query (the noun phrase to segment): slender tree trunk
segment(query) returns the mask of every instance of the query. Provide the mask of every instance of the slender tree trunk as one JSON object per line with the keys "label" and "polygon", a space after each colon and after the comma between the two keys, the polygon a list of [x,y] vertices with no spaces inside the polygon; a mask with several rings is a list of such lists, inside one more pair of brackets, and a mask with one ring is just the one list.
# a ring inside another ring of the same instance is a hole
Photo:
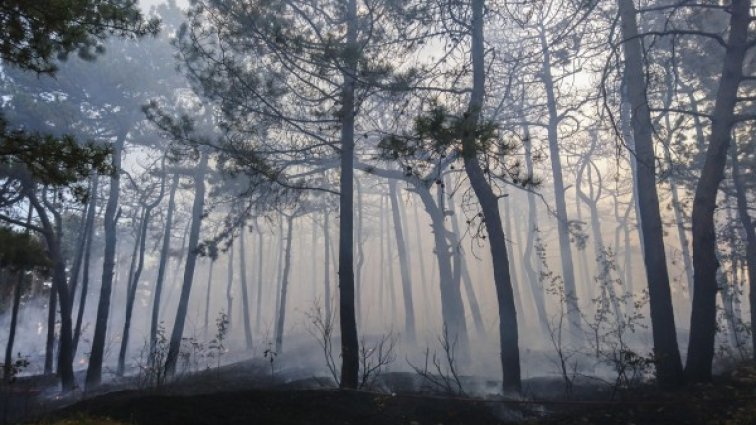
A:
{"label": "slender tree trunk", "polygon": [[358,354],[359,348],[355,312],[355,293],[353,251],[354,243],[353,239],[354,157],[354,133],[356,106],[355,99],[355,81],[359,48],[357,42],[357,0],[346,0],[346,48],[354,51],[345,62],[343,76],[341,123],[341,158],[340,193],[339,200],[340,210],[339,219],[339,304],[342,364],[340,384],[342,388],[356,389],[358,384],[359,358]]}
{"label": "slender tree trunk", "polygon": [[87,299],[88,291],[90,270],[91,252],[95,218],[95,211],[94,207],[97,202],[99,179],[97,175],[94,180],[93,187],[91,192],[90,201],[93,209],[88,212],[86,232],[86,240],[83,264],[82,279],[82,283],[76,321],[73,335],[72,350],[72,357],[75,359],[80,338],[83,319]]}
{"label": "slender tree trunk", "polygon": [[258,226],[256,226],[257,234],[257,283],[256,309],[255,328],[260,333],[262,324],[261,321],[262,299],[263,275],[263,264],[264,242],[262,229]]}
{"label": "slender tree trunk", "polygon": [[169,256],[171,233],[173,225],[173,218],[175,210],[175,197],[180,179],[179,174],[174,174],[172,180],[169,193],[169,198],[166,215],[164,231],[156,281],[154,291],[154,296],[151,315],[151,322],[149,338],[150,349],[150,353],[154,353],[156,347],[157,335],[159,324],[161,301],[161,297],[165,278],[166,268]]}
{"label": "slender tree trunk", "polygon": [[716,329],[716,313],[717,271],[719,264],[716,254],[716,239],[714,217],[717,196],[724,173],[734,120],[734,113],[738,89],[743,73],[742,68],[748,44],[748,28],[751,21],[750,12],[751,4],[750,0],[733,0],[730,7],[730,28],[721,76],[711,117],[711,130],[704,164],[695,192],[692,215],[693,243],[694,289],[689,345],[686,367],[687,378],[692,382],[711,381],[711,375]]}
{"label": "slender tree trunk", "polygon": [[16,332],[18,319],[18,315],[23,289],[24,271],[16,271],[16,284],[14,288],[11,311],[11,318],[7,344],[6,345],[3,376],[6,383],[10,383],[12,378],[12,374],[13,352]]}
{"label": "slender tree trunk", "polygon": [[142,229],[144,225],[146,211],[142,211],[141,217],[138,225],[137,236],[134,244],[128,276],[126,284],[126,302],[124,326],[121,341],[116,372],[116,376],[122,377],[125,369],[125,357],[127,346],[127,339],[123,337],[128,333],[127,329],[130,328],[131,310],[133,310],[132,289],[133,289],[134,299],[136,295],[136,287],[132,288],[134,281],[142,238]]}
{"label": "slender tree trunk", "polygon": [[438,267],[440,292],[441,296],[441,309],[442,323],[448,333],[451,342],[457,342],[458,357],[469,358],[469,341],[463,304],[459,285],[455,285],[451,264],[451,251],[448,244],[447,231],[444,225],[444,218],[439,206],[425,187],[418,187],[417,191],[430,218]]}
{"label": "slender tree trunk", "polygon": [[461,244],[459,221],[456,214],[453,197],[449,197],[448,207],[452,214],[450,218],[452,225],[452,237],[450,241],[452,245],[453,265],[453,277],[455,287],[460,287],[460,280],[464,286],[465,293],[467,297],[476,332],[479,338],[485,339],[485,327],[483,322],[477,297],[474,290],[467,266],[467,262],[465,254]]}
{"label": "slender tree trunk", "polygon": [[403,228],[400,212],[400,208],[397,190],[397,184],[395,180],[389,180],[389,190],[391,202],[395,236],[400,266],[400,271],[402,282],[402,287],[405,315],[405,337],[410,344],[414,344],[416,338],[414,308],[412,293],[412,285]]}
{"label": "slender tree trunk", "polygon": [[[735,189],[738,213],[740,221],[745,231],[746,239],[746,259],[748,275],[749,289],[750,319],[752,324],[756,323],[756,230],[749,212],[749,208],[746,190],[740,172],[740,168],[739,159],[737,153],[737,146],[733,146],[731,151],[732,175]],[[756,334],[752,333],[752,353],[756,362]]]}
{"label": "slender tree trunk", "polygon": [[246,261],[247,261],[245,245],[245,240],[246,226],[244,226],[241,231],[239,241],[239,248],[240,280],[242,296],[242,301],[243,321],[246,346],[247,350],[251,350],[253,342],[252,338],[251,319],[251,314],[249,304],[248,289],[246,271]]}
{"label": "slender tree trunk", "polygon": [[47,247],[49,257],[53,265],[52,286],[51,290],[55,291],[58,299],[61,321],[57,369],[61,382],[63,391],[72,391],[75,386],[75,380],[73,370],[71,304],[67,285],[65,260],[62,254],[60,234],[56,232],[48,217],[44,208],[37,198],[33,189],[25,188],[25,193],[36,212],[42,223],[43,233]]}
{"label": "slender tree trunk", "polygon": [[624,72],[632,115],[631,119],[637,164],[636,193],[641,225],[642,243],[644,247],[644,260],[648,284],[657,378],[660,385],[669,387],[679,385],[682,381],[682,365],[679,353],[663,236],[663,229],[658,200],[651,118],[646,96],[646,86],[643,54],[639,38],[635,6],[632,0],[618,0],[618,5],[623,39],[624,59]]}
{"label": "slender tree trunk", "polygon": [[[523,255],[523,261],[525,272],[532,287],[539,323],[544,336],[549,336],[549,320],[546,311],[545,292],[542,286],[540,276],[540,261],[537,260],[534,254],[534,242],[539,231],[538,222],[538,213],[536,205],[535,196],[532,192],[528,192],[527,198],[528,202],[527,242]],[[524,125],[523,132],[524,134],[523,143],[525,151],[525,158],[527,173],[528,176],[532,176],[534,171],[532,151],[532,142],[529,127]],[[539,269],[537,271],[534,267],[534,261]]]}
{"label": "slender tree trunk", "polygon": [[80,228],[77,243],[77,247],[69,278],[70,299],[74,301],[78,282],[78,278],[81,270],[87,237],[90,218],[93,220],[96,206],[92,201],[93,197],[93,193],[97,191],[97,181],[99,179],[97,174],[93,174],[90,178],[90,183],[88,192],[89,196],[89,200],[87,204]]}
{"label": "slender tree trunk", "polygon": [[475,194],[479,201],[485,223],[494,269],[494,283],[496,288],[499,318],[500,358],[502,369],[502,389],[504,393],[519,393],[521,389],[520,362],[519,355],[517,318],[506,243],[497,198],[488,182],[478,161],[475,137],[483,104],[485,79],[484,14],[484,0],[472,0],[471,40],[471,52],[473,79],[473,85],[469,103],[463,124],[462,146],[465,171]]}
{"label": "slender tree trunk", "polygon": [[165,371],[169,376],[175,373],[187,313],[197,256],[197,250],[204,207],[205,193],[205,177],[208,165],[208,153],[203,153],[194,178],[194,199],[192,211],[192,219],[182,288],[173,329],[166,358]]}
{"label": "slender tree trunk", "polygon": [[278,313],[276,325],[276,335],[275,339],[276,347],[276,353],[281,354],[283,347],[283,335],[285,322],[287,295],[291,265],[291,252],[293,233],[294,216],[287,216],[287,226],[286,245],[284,259],[284,266],[281,284],[280,304],[278,309]]}
{"label": "slender tree trunk", "polygon": [[213,273],[214,269],[215,259],[211,257],[210,264],[208,268],[208,276],[206,288],[205,304],[204,321],[204,333],[206,340],[209,334],[209,315],[211,299],[211,294],[213,278]]}
{"label": "slender tree trunk", "polygon": [[[355,316],[358,324],[362,319],[362,298],[361,294],[362,284],[362,273],[365,261],[363,232],[364,228],[364,216],[365,212],[363,202],[363,196],[362,189],[360,184],[359,177],[355,176],[355,187],[357,199],[357,225],[355,231],[356,242],[355,246],[356,250],[355,287]],[[383,298],[378,299],[382,306]],[[380,283],[382,288],[383,283],[382,278]],[[384,234],[381,231],[381,239]]]}
{"label": "slender tree trunk", "polygon": [[47,329],[45,350],[44,373],[46,375],[53,375],[53,365],[55,342],[55,329],[57,310],[57,291],[53,288],[51,288],[48,301],[48,306]]}
{"label": "slender tree trunk", "polygon": [[324,278],[323,282],[324,286],[324,299],[326,323],[330,323],[332,311],[331,303],[330,274],[331,269],[330,258],[331,245],[330,236],[330,215],[327,209],[323,209],[324,231],[323,229],[324,241],[323,251],[324,253]]}
{"label": "slender tree trunk", "polygon": [[116,259],[117,229],[117,219],[120,190],[120,176],[122,155],[126,134],[120,134],[114,145],[112,155],[112,165],[115,170],[110,180],[109,196],[106,208],[104,229],[105,237],[105,250],[104,254],[100,296],[98,304],[95,327],[86,378],[86,388],[93,388],[100,384],[102,377],[102,370],[107,333],[107,329]]}
{"label": "slender tree trunk", "polygon": [[581,315],[579,306],[570,239],[569,221],[565,199],[566,191],[563,180],[559,142],[559,129],[560,120],[557,108],[557,101],[551,69],[551,54],[549,45],[546,39],[545,30],[542,26],[540,36],[541,46],[543,57],[541,74],[547,99],[548,117],[548,124],[547,128],[551,166],[553,175],[559,246],[562,266],[562,275],[565,288],[565,300],[567,307],[568,326],[572,337],[580,341],[583,337]]}
{"label": "slender tree trunk", "polygon": [[232,290],[233,286],[234,266],[234,251],[233,244],[228,248],[227,271],[226,301],[226,313],[228,317],[228,326],[230,330],[233,326],[233,294]]}

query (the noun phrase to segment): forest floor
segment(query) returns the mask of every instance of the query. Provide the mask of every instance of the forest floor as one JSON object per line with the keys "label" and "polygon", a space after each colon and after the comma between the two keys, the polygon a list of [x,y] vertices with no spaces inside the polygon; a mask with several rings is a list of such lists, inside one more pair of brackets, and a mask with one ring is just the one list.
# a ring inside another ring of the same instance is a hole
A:
{"label": "forest floor", "polygon": [[[522,423],[530,425],[612,425],[616,424],[651,425],[756,425],[756,367],[743,366],[707,385],[690,386],[676,391],[662,391],[652,386],[635,388],[621,392],[611,401],[606,401],[606,394],[575,392],[572,397],[548,397],[548,401],[535,395],[519,400],[485,399],[440,396],[425,393],[349,391],[330,389],[307,389],[291,384],[269,388],[240,389],[236,387],[225,389],[215,387],[207,392],[181,391],[150,392],[131,390],[110,392],[84,400],[46,414],[46,418],[32,423],[36,425],[145,425],[292,424],[354,425],[391,424],[423,425],[504,424]],[[559,382],[553,381],[551,387],[558,386]]]}

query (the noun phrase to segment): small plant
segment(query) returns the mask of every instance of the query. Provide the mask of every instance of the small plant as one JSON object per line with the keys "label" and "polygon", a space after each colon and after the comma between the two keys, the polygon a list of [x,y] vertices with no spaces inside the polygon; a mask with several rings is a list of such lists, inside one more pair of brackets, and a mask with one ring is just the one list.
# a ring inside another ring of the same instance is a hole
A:
{"label": "small plant", "polygon": [[340,384],[340,378],[337,364],[334,356],[332,338],[334,328],[333,319],[333,312],[327,312],[320,306],[320,302],[316,299],[311,309],[306,315],[311,324],[306,328],[308,333],[315,338],[320,346],[327,366],[334,382],[338,387]]}
{"label": "small plant", "polygon": [[381,375],[385,368],[396,360],[396,355],[394,354],[397,338],[393,332],[389,332],[387,335],[382,335],[378,341],[372,346],[368,346],[363,338],[360,345],[360,357],[361,377],[359,385],[360,389],[371,387],[377,378]]}
{"label": "small plant", "polygon": [[222,356],[225,354],[226,350],[224,343],[228,331],[229,321],[228,316],[225,312],[221,311],[216,319],[216,333],[214,339],[209,342],[208,347],[211,351],[207,354],[209,358],[215,358],[216,362],[216,367],[220,368]]}
{"label": "small plant", "polygon": [[449,395],[458,396],[466,395],[462,383],[456,367],[455,351],[457,342],[456,337],[452,340],[449,335],[445,323],[443,329],[441,336],[439,336],[438,341],[442,349],[442,356],[437,355],[436,351],[430,352],[430,348],[426,348],[424,364],[422,368],[414,365],[407,361],[411,368],[428,384],[432,387]]}
{"label": "small plant", "polygon": [[160,388],[165,382],[167,377],[164,365],[169,346],[165,328],[162,322],[158,326],[155,337],[153,341],[146,341],[140,353],[137,363],[139,370],[137,380],[139,388]]}

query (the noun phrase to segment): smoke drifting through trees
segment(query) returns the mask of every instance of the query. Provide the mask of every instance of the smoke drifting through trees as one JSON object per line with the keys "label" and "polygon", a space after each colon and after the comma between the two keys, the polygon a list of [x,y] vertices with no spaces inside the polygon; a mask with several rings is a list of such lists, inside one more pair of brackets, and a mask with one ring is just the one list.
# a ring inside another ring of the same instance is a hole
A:
{"label": "smoke drifting through trees", "polygon": [[[188,372],[200,351],[214,362],[265,361],[271,372],[298,361],[344,388],[363,388],[387,370],[415,372],[460,394],[465,376],[497,376],[497,394],[520,395],[525,379],[557,373],[569,388],[578,368],[630,385],[626,361],[645,366],[640,374],[670,388],[711,379],[718,360],[756,356],[752,334],[756,248],[753,220],[753,48],[756,44],[750,2],[710,3],[546,1],[508,6],[495,0],[384,1],[370,0],[262,1],[196,0],[182,9],[171,1],[142,12],[126,1],[107,16],[87,1],[76,11],[34,22],[25,7],[1,10],[0,20],[19,23],[19,31],[4,31],[1,44],[0,251],[0,341],[5,342],[4,377],[9,380],[17,352],[30,362],[28,373],[58,374],[62,389],[95,388],[112,378],[142,374],[146,357],[159,381]],[[91,18],[92,25],[81,28],[76,13]]]}

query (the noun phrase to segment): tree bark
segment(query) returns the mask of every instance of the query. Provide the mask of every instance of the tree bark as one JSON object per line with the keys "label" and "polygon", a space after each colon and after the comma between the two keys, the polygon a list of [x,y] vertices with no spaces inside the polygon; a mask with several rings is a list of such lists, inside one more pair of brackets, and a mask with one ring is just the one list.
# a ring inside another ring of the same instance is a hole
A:
{"label": "tree bark", "polygon": [[122,155],[126,134],[119,134],[113,148],[112,157],[112,164],[114,172],[110,180],[109,196],[104,219],[105,247],[100,295],[96,318],[95,327],[86,378],[86,389],[92,389],[101,383],[105,348],[113,282],[115,270],[117,235],[117,214],[120,192],[120,178]]}
{"label": "tree bark", "polygon": [[173,218],[175,210],[175,197],[180,179],[179,174],[174,174],[170,188],[169,195],[169,199],[166,214],[165,224],[157,275],[154,292],[154,296],[151,315],[151,322],[149,338],[150,349],[150,353],[154,353],[156,346],[156,341],[159,324],[161,295],[162,294],[170,248],[171,233],[173,225]]}
{"label": "tree bark", "polygon": [[355,286],[353,256],[353,250],[354,164],[354,133],[356,106],[355,99],[355,88],[359,47],[357,43],[357,0],[346,0],[346,21],[347,27],[346,48],[351,55],[346,59],[343,74],[341,125],[340,193],[339,198],[340,213],[339,218],[339,304],[342,364],[340,384],[341,388],[356,389],[358,384],[359,360],[358,352],[359,348],[355,312]]}
{"label": "tree bark", "polygon": [[734,120],[734,110],[737,99],[737,92],[743,74],[742,69],[748,42],[748,28],[750,21],[751,0],[733,0],[730,9],[730,28],[720,81],[711,118],[711,130],[703,168],[695,190],[692,217],[694,288],[689,344],[685,374],[691,382],[710,381],[711,377],[716,329],[716,311],[717,271],[719,264],[716,254],[716,239],[714,217],[717,195],[724,173]]}
{"label": "tree bark", "polygon": [[81,290],[80,295],[76,322],[73,335],[72,350],[72,357],[75,358],[81,333],[82,322],[87,300],[89,282],[91,253],[95,216],[95,206],[97,201],[99,180],[99,176],[95,176],[93,186],[90,197],[90,201],[92,205],[92,210],[88,211],[87,226],[85,230],[86,234],[86,243],[84,249],[84,253]]}
{"label": "tree bark", "polygon": [[291,249],[292,247],[294,216],[292,215],[287,217],[287,227],[286,244],[284,258],[284,267],[281,281],[280,296],[280,303],[278,309],[278,313],[276,325],[276,334],[275,338],[276,348],[276,353],[281,355],[283,348],[283,336],[285,321],[287,299],[287,295],[291,265]]}
{"label": "tree bark", "polygon": [[416,337],[414,307],[412,295],[412,285],[410,273],[402,221],[400,213],[400,208],[397,190],[397,182],[394,180],[389,180],[389,189],[394,227],[395,236],[399,260],[405,316],[405,337],[410,344],[414,344]]}
{"label": "tree bark", "polygon": [[[732,175],[736,194],[737,208],[740,221],[746,235],[746,261],[747,265],[749,288],[750,320],[752,324],[756,322],[756,230],[749,212],[749,206],[745,187],[740,172],[740,166],[737,151],[737,146],[733,146],[731,151]],[[756,334],[752,334],[752,354],[755,362],[756,360]]]}
{"label": "tree bark", "polygon": [[521,384],[517,318],[506,243],[497,198],[488,182],[478,161],[475,135],[483,105],[485,80],[484,13],[484,0],[472,0],[471,43],[471,52],[473,79],[473,85],[469,103],[465,115],[462,140],[464,166],[471,185],[479,201],[485,223],[494,269],[494,283],[496,288],[499,318],[500,358],[502,369],[502,389],[504,393],[520,393]]}
{"label": "tree bark", "polygon": [[246,226],[243,227],[240,233],[239,244],[239,267],[242,298],[243,323],[244,327],[245,342],[247,350],[251,350],[253,342],[251,324],[251,313],[250,311],[246,271],[246,261],[247,261],[245,245],[245,239],[244,235],[246,231]]}
{"label": "tree bark", "polygon": [[24,271],[16,271],[16,284],[14,288],[11,311],[11,318],[7,344],[6,345],[3,376],[6,383],[10,383],[12,378],[13,351],[17,326],[18,315],[23,287]]}
{"label": "tree bark", "polygon": [[203,153],[194,178],[194,199],[192,211],[192,219],[186,257],[186,263],[179,302],[166,358],[165,371],[168,376],[175,374],[176,368],[187,312],[198,252],[197,252],[205,198],[205,177],[208,165],[208,153]]}
{"label": "tree bark", "polygon": [[652,136],[653,126],[646,97],[646,85],[643,54],[638,31],[635,5],[632,0],[618,0],[624,51],[624,72],[632,115],[631,119],[637,164],[636,187],[636,194],[640,216],[642,240],[649,296],[657,375],[657,380],[661,386],[670,387],[680,385],[682,381],[682,366],[678,347],[676,331],[663,238],[663,230],[658,200],[654,149]]}
{"label": "tree bark", "polygon": [[575,278],[574,265],[570,240],[569,220],[567,213],[565,196],[566,192],[563,180],[559,142],[559,129],[560,120],[557,108],[557,101],[551,69],[551,54],[549,45],[546,39],[545,29],[541,28],[540,40],[543,57],[541,74],[547,99],[548,117],[547,129],[551,167],[553,176],[558,236],[564,285],[565,298],[570,336],[579,341],[583,339],[581,313],[579,307],[578,296]]}

